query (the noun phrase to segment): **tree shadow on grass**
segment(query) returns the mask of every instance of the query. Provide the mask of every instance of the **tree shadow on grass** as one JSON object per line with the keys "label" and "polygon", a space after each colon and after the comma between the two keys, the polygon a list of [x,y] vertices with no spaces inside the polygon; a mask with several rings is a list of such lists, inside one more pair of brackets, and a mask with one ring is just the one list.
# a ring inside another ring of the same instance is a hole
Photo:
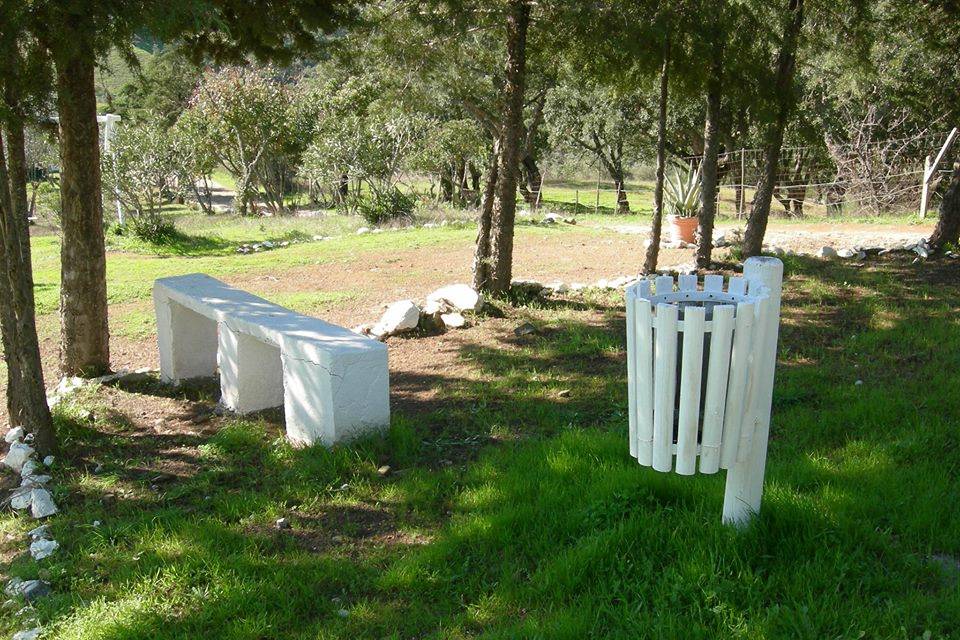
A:
{"label": "tree shadow on grass", "polygon": [[[443,385],[443,409],[397,416],[389,435],[335,448],[290,449],[264,421],[228,420],[213,433],[201,435],[203,457],[197,475],[149,493],[142,478],[103,515],[104,529],[64,535],[63,567],[72,575],[93,577],[97,587],[74,580],[75,594],[62,593],[41,606],[46,616],[67,615],[105,638],[186,638],[215,629],[222,637],[551,637],[855,637],[859,634],[947,637],[960,622],[957,595],[923,559],[930,552],[960,553],[960,517],[942,506],[960,491],[949,457],[956,451],[960,401],[948,394],[960,344],[956,331],[957,287],[927,279],[913,267],[892,260],[860,270],[843,263],[790,260],[767,482],[762,515],[743,533],[719,525],[723,476],[686,478],[639,468],[627,455],[623,318],[614,305],[593,322],[566,322],[509,347],[467,341],[461,354],[479,370],[480,382],[450,379],[441,371],[421,373],[424,384]],[[925,347],[929,350],[906,376],[897,376],[887,360]],[[92,508],[67,501],[62,528],[70,532],[71,518],[93,516]],[[943,393],[936,413],[920,412],[915,405],[924,393]],[[390,463],[401,473],[380,478],[375,468]],[[291,521],[289,533],[271,526],[282,515]],[[554,395],[562,387],[571,389],[569,398]],[[86,604],[95,593],[104,605]]]}

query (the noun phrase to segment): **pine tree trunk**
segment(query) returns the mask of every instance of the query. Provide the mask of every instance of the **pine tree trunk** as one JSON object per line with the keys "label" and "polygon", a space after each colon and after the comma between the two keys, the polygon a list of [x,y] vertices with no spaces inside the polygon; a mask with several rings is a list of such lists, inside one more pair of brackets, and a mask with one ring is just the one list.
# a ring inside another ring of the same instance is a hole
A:
{"label": "pine tree trunk", "polygon": [[943,251],[947,245],[957,246],[960,242],[960,163],[954,167],[951,183],[940,205],[938,222],[928,242],[931,248],[935,252]]}
{"label": "pine tree trunk", "polygon": [[503,113],[502,144],[496,189],[496,205],[494,209],[491,230],[492,276],[489,287],[490,293],[504,293],[509,290],[512,274],[512,265],[517,183],[521,147],[524,140],[523,116],[527,33],[530,17],[530,0],[510,0],[507,19],[507,55],[505,72],[506,82],[504,89],[505,105]]}
{"label": "pine tree trunk", "polygon": [[[10,427],[19,425],[21,412],[20,403],[23,394],[20,389],[21,377],[15,348],[20,343],[16,336],[16,318],[13,305],[13,296],[8,278],[0,277],[0,333],[7,370],[6,406]],[[0,273],[9,273],[10,269],[2,223],[0,223]],[[5,151],[0,140],[0,174],[6,175]],[[0,185],[3,202],[10,198],[5,179]],[[6,218],[7,208],[0,202],[2,219]]]}
{"label": "pine tree trunk", "polygon": [[763,165],[744,236],[743,251],[744,257],[756,256],[761,253],[777,176],[785,126],[795,102],[793,87],[793,81],[799,36],[803,23],[804,8],[802,0],[790,0],[789,7],[790,14],[778,58],[774,94],[777,99],[777,112],[775,120],[768,126],[765,136]]}
{"label": "pine tree trunk", "polygon": [[704,130],[704,150],[701,177],[700,208],[698,226],[698,243],[696,255],[696,265],[698,269],[710,269],[712,257],[713,228],[715,223],[718,180],[719,124],[722,94],[723,45],[719,39],[714,48],[714,58],[710,76],[707,82],[706,112]]}
{"label": "pine tree trunk", "polygon": [[106,268],[101,191],[100,158],[94,78],[94,57],[92,51],[81,50],[57,59],[57,102],[60,124],[61,187],[62,211],[61,278],[61,368],[64,375],[94,376],[108,371],[110,364],[106,282]]}
{"label": "pine tree trunk", "polygon": [[654,193],[654,204],[651,231],[650,243],[647,248],[643,268],[643,274],[649,274],[655,272],[657,268],[660,241],[662,229],[663,211],[663,200],[666,154],[666,137],[668,94],[668,79],[671,40],[667,35],[665,39],[660,83],[657,140],[656,177]]}
{"label": "pine tree trunk", "polygon": [[18,411],[10,415],[10,426],[21,426],[34,435],[34,448],[42,455],[51,454],[56,448],[52,420],[46,399],[38,337],[36,330],[32,270],[27,212],[26,167],[23,124],[5,127],[7,135],[6,146],[10,159],[10,170],[8,175],[4,154],[0,151],[0,240],[4,245],[6,290],[10,295],[9,301],[3,304],[11,307],[15,324],[9,340],[11,351],[7,353],[8,362],[15,359],[14,371],[18,377],[13,390],[20,396],[14,410]]}
{"label": "pine tree trunk", "polygon": [[473,268],[473,276],[474,288],[478,291],[489,291],[491,272],[490,258],[491,240],[490,236],[497,182],[500,151],[500,142],[495,140],[487,175],[487,180],[484,189],[479,220]]}

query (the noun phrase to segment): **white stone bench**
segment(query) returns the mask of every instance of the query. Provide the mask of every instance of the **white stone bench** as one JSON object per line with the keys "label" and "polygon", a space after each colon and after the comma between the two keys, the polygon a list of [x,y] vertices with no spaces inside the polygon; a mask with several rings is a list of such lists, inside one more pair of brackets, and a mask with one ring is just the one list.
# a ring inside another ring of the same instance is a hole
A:
{"label": "white stone bench", "polygon": [[343,328],[287,309],[203,274],[193,274],[155,280],[153,291],[157,322],[161,378],[174,384],[191,378],[215,376],[219,368],[223,406],[240,414],[284,405],[288,439],[296,444],[309,445],[319,442],[327,446],[355,436],[385,429],[389,423],[389,387],[386,345]]}

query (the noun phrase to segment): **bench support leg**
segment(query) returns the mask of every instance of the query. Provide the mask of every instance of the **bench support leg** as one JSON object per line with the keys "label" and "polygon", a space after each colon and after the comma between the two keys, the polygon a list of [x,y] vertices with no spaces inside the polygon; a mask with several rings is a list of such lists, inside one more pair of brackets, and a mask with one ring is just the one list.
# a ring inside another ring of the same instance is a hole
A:
{"label": "bench support leg", "polygon": [[282,405],[284,401],[281,362],[279,349],[246,334],[234,331],[225,323],[220,323],[218,357],[221,386],[221,403],[228,409],[240,414],[253,412]]}
{"label": "bench support leg", "polygon": [[175,302],[164,296],[155,294],[154,301],[156,314],[161,377],[164,381],[178,383],[187,379],[212,376],[216,374],[217,362],[217,326],[216,322]]}
{"label": "bench support leg", "polygon": [[305,445],[321,444],[328,446],[365,434],[386,430],[390,426],[388,365],[386,351],[370,353],[358,358],[342,358],[333,362],[317,363],[293,353],[283,353],[284,399],[287,436],[294,444]]}

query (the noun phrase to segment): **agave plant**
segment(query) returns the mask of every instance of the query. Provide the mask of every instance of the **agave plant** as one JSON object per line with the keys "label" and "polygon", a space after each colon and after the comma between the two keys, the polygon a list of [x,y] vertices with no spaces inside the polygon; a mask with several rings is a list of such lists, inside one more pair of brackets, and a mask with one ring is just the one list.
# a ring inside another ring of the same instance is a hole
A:
{"label": "agave plant", "polygon": [[700,191],[701,187],[700,180],[700,172],[699,167],[695,170],[689,169],[682,172],[677,169],[664,183],[664,193],[668,212],[680,218],[694,217],[698,214]]}

